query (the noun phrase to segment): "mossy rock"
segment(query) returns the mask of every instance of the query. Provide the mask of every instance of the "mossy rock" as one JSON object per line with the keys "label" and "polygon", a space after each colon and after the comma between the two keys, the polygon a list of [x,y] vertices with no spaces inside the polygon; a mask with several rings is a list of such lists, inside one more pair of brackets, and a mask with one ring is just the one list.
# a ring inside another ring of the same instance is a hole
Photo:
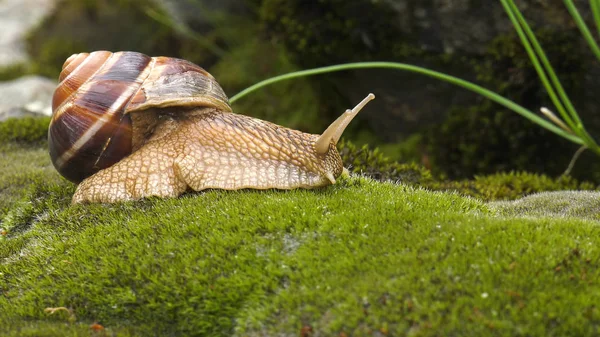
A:
{"label": "mossy rock", "polygon": [[536,193],[514,201],[499,201],[490,203],[487,205],[505,215],[525,217],[544,217],[555,218],[560,217],[564,218],[573,217],[577,217],[586,218],[592,220],[600,221],[600,192],[586,191],[559,191],[555,192],[548,192]]}
{"label": "mossy rock", "polygon": [[[207,191],[170,199],[157,198],[107,205],[69,205],[74,186],[55,175],[31,184],[23,196],[0,221],[0,335],[13,336],[111,335],[124,336],[168,335],[173,336],[253,336],[460,335],[512,336],[517,335],[593,335],[600,314],[595,305],[600,299],[593,281],[600,276],[600,229],[598,222],[575,212],[559,218],[503,215],[501,211],[476,199],[355,176],[323,189],[282,191]],[[11,162],[30,162],[32,158],[16,147]]]}
{"label": "mossy rock", "polygon": [[472,180],[441,180],[433,181],[425,185],[428,188],[435,190],[456,191],[464,195],[475,197],[479,199],[488,201],[499,200],[514,200],[534,193],[546,191],[579,190],[600,190],[600,186],[594,184],[590,182],[580,182],[573,178],[568,176],[561,176],[557,178],[553,178],[546,175],[523,172],[507,172],[488,175],[477,176]]}
{"label": "mossy rock", "polygon": [[488,201],[497,200],[513,200],[536,192],[568,190],[599,190],[600,186],[591,182],[585,181],[581,182],[572,177],[563,175],[553,178],[547,175],[518,171],[514,171],[477,176],[473,179],[454,180],[433,174],[423,166],[412,163],[399,163],[391,160],[376,148],[372,149],[367,145],[359,147],[348,141],[343,140],[339,146],[343,161],[349,168],[351,172],[364,175],[382,181],[398,181],[410,185],[420,186],[428,189],[440,191],[454,191],[466,196],[469,196]]}

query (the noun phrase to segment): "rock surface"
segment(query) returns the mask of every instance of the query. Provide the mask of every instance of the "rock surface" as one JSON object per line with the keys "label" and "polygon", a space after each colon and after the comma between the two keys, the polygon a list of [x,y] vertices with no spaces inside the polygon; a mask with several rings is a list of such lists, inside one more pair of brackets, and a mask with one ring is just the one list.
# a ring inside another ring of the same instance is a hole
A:
{"label": "rock surface", "polygon": [[545,217],[557,218],[560,217],[579,217],[591,220],[600,220],[600,192],[594,191],[554,191],[537,193],[512,201],[499,201],[488,203],[490,207],[499,211],[506,216]]}
{"label": "rock surface", "polygon": [[6,82],[0,82],[0,121],[13,117],[21,117],[29,115],[41,114],[51,116],[51,101],[53,92],[57,83],[47,78],[33,75],[31,76],[25,76],[15,80]]}
{"label": "rock surface", "polygon": [[56,4],[56,0],[4,0],[0,2],[0,68],[29,61],[29,58],[26,52],[24,39],[28,31],[36,26],[45,16],[50,14]]}

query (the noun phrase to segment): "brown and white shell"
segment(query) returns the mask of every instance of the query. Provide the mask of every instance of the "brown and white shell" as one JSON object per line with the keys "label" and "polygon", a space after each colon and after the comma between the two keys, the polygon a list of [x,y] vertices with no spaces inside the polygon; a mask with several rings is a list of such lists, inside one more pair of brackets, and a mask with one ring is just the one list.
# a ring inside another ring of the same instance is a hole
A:
{"label": "brown and white shell", "polygon": [[59,78],[60,82],[54,94],[52,103],[53,113],[48,134],[50,156],[55,167],[64,177],[74,182],[79,182],[98,171],[111,166],[132,152],[132,122],[130,113],[143,111],[155,108],[177,107],[211,107],[221,111],[231,112],[227,97],[212,75],[199,66],[184,60],[166,57],[151,57],[135,52],[119,52],[97,51],[72,55],[64,64]]}

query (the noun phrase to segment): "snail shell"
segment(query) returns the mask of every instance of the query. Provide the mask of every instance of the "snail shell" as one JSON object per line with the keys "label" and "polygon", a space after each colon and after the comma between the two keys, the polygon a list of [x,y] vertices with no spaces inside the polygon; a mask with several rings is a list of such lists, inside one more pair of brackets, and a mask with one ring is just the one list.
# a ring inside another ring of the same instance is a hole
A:
{"label": "snail shell", "polygon": [[333,184],[344,169],[336,145],[347,125],[374,95],[370,94],[352,110],[348,110],[328,127],[323,134],[317,135],[289,129],[263,120],[233,113],[226,96],[216,80],[202,68],[184,60],[162,57],[149,57],[140,53],[99,51],[74,55],[65,62],[58,87],[53,98],[53,114],[49,130],[49,151],[54,165],[64,177],[79,184],[73,198],[73,203],[90,202],[112,202],[138,199],[150,196],[175,197],[189,190],[199,191],[208,188],[231,189],[271,189],[313,188]]}
{"label": "snail shell", "polygon": [[139,138],[133,132],[131,113],[154,108],[179,107],[210,107],[223,111],[231,112],[227,97],[215,79],[201,67],[184,60],[165,57],[151,57],[135,52],[120,52],[96,51],[98,52],[75,54],[66,60],[59,78],[60,82],[54,94],[52,102],[53,113],[48,134],[50,156],[55,167],[62,176],[77,183],[97,172],[114,164],[130,154],[133,150],[141,145]]}

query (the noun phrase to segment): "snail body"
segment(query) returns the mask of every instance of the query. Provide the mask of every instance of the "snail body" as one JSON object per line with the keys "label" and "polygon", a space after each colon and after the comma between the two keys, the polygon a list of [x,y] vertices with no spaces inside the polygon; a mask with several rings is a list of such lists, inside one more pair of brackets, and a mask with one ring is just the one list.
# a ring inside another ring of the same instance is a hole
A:
{"label": "snail body", "polygon": [[226,95],[213,77],[201,67],[180,59],[148,56],[134,52],[99,52],[73,55],[65,62],[53,100],[53,114],[49,129],[49,151],[53,163],[61,175],[79,185],[73,197],[73,202],[112,202],[138,199],[150,196],[175,197],[187,191],[214,188],[235,190],[244,188],[269,189],[313,188],[333,184],[344,168],[335,146],[347,124],[372,97],[372,93],[353,110],[348,110],[321,135],[310,134],[290,129],[259,119],[233,113]]}

